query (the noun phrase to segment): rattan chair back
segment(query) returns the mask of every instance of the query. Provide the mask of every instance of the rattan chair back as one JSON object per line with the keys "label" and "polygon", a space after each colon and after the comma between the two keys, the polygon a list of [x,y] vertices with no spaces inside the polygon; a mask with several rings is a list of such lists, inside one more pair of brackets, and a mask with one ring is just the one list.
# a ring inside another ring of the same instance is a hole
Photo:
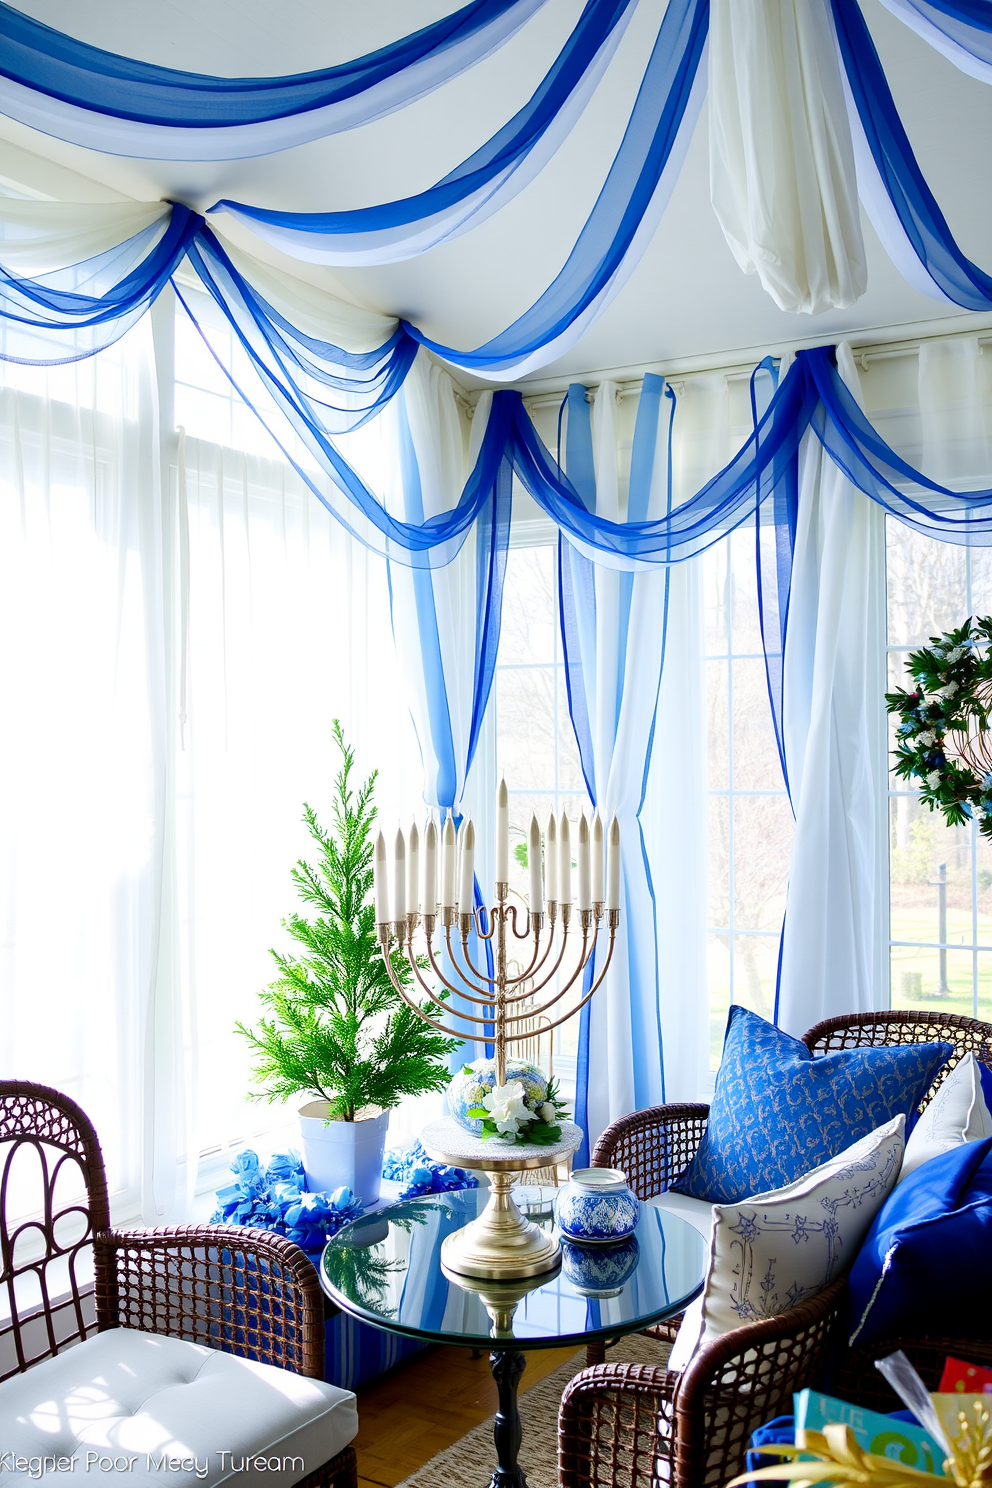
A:
{"label": "rattan chair back", "polygon": [[94,1235],[108,1228],[109,1212],[105,1168],[98,1138],[89,1117],[68,1096],[40,1084],[0,1080],[0,1281],[4,1304],[0,1322],[0,1380],[20,1372],[95,1331],[91,1292]]}
{"label": "rattan chair back", "polygon": [[952,1013],[936,1011],[893,1010],[888,1012],[841,1015],[818,1023],[803,1035],[803,1041],[814,1056],[841,1049],[913,1044],[940,1040],[954,1045],[954,1054],[941,1071],[919,1107],[923,1110],[951,1068],[968,1052],[973,1053],[978,1061],[992,1069],[992,1024]]}

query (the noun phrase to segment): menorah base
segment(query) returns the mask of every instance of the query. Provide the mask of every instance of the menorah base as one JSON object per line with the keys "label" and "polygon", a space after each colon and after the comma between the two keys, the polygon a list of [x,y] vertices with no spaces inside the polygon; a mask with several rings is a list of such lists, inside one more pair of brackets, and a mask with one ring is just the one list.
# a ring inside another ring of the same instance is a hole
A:
{"label": "menorah base", "polygon": [[551,1165],[575,1152],[582,1140],[581,1130],[574,1122],[562,1122],[562,1139],[553,1146],[516,1145],[499,1139],[474,1137],[449,1119],[430,1124],[420,1136],[428,1155],[449,1165],[486,1172],[490,1183],[490,1198],[485,1210],[476,1220],[445,1238],[440,1256],[445,1270],[476,1279],[504,1281],[534,1277],[557,1267],[561,1252],[556,1237],[521,1214],[511,1192],[522,1171]]}
{"label": "menorah base", "polygon": [[521,1215],[513,1199],[512,1190],[517,1174],[511,1171],[489,1172],[491,1191],[487,1207],[478,1218],[446,1238],[441,1249],[442,1264],[447,1270],[472,1278],[501,1281],[533,1277],[556,1267],[560,1257],[560,1247],[555,1236]]}

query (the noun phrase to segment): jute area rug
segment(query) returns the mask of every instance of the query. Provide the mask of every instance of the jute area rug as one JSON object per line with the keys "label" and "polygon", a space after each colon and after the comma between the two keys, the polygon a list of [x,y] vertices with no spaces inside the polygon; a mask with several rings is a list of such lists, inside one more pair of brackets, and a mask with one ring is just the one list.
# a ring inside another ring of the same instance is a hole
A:
{"label": "jute area rug", "polygon": [[[524,1436],[519,1460],[527,1478],[528,1488],[558,1488],[557,1457],[557,1417],[562,1392],[570,1379],[585,1367],[585,1350],[581,1350],[518,1398]],[[493,1437],[494,1418],[490,1417],[433,1458],[404,1481],[398,1488],[482,1488],[488,1483],[495,1460]],[[671,1345],[640,1335],[630,1335],[607,1351],[607,1362],[664,1365]]]}

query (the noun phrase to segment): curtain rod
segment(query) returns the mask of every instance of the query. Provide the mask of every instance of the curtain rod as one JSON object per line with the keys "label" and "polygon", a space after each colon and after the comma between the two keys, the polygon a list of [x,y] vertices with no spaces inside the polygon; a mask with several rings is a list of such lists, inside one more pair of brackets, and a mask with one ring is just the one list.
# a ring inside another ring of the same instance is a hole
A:
{"label": "curtain rod", "polygon": [[[992,345],[992,332],[986,324],[979,329],[963,329],[959,331],[936,330],[932,335],[918,335],[903,341],[851,342],[852,353],[862,370],[866,372],[871,361],[881,361],[919,354],[922,345],[928,341],[976,338],[981,346]],[[700,367],[681,370],[668,376],[659,370],[680,397],[686,381],[700,377],[722,375],[728,382],[749,380],[755,365],[762,359],[762,353],[755,351],[754,360],[746,362],[729,362],[723,366]],[[522,390],[525,405],[531,412],[558,406],[568,389],[566,384],[559,389],[543,391],[529,396]],[[643,380],[642,376],[617,380],[618,400],[639,395]],[[589,386],[586,399],[594,402],[598,382]],[[776,362],[781,360],[781,353],[772,353]],[[570,380],[582,382],[581,374]]]}

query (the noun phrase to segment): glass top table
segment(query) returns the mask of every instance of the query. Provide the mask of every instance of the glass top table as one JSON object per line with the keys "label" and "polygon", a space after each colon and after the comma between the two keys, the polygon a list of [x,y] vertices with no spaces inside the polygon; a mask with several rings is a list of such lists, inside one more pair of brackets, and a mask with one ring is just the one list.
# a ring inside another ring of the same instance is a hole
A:
{"label": "glass top table", "polygon": [[[636,1331],[679,1313],[701,1290],[709,1250],[702,1236],[684,1220],[642,1203],[634,1238],[617,1244],[579,1247],[563,1241],[561,1264],[540,1276],[512,1282],[483,1281],[443,1271],[441,1245],[451,1232],[475,1219],[488,1201],[486,1188],[414,1198],[372,1213],[346,1226],[324,1247],[319,1270],[323,1290],[342,1310],[369,1324],[422,1341],[488,1348],[500,1402],[495,1431],[498,1464],[491,1481],[503,1488],[526,1488],[517,1460],[521,1432],[515,1394],[528,1349],[582,1345]],[[528,1218],[550,1230],[554,1224],[552,1205],[556,1189],[522,1185],[513,1191],[516,1203]]]}

